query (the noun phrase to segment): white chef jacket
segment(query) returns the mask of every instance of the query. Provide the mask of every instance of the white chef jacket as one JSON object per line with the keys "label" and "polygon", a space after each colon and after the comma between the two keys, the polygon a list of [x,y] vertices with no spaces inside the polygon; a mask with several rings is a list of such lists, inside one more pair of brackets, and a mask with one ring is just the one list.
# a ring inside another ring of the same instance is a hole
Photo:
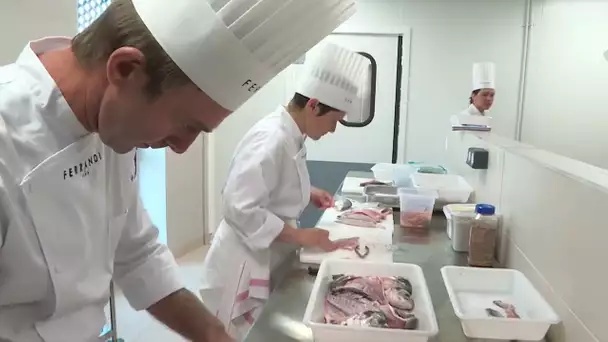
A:
{"label": "white chef jacket", "polygon": [[135,150],[121,156],[103,144],[97,134],[89,134],[78,121],[52,79],[37,57],[38,53],[70,46],[68,38],[47,38],[27,45],[15,63],[0,68],[0,341],[32,342],[95,341],[105,323],[104,307],[108,302],[110,280],[115,280],[134,309],[144,309],[182,287],[174,260],[167,247],[157,242],[158,231],[142,207],[138,194],[137,162]]}
{"label": "white chef jacket", "polygon": [[486,115],[480,111],[479,110],[475,105],[471,104],[470,104],[468,108],[462,111],[460,114],[465,115],[474,115],[481,116]]}
{"label": "white chef jacket", "polygon": [[306,162],[306,149],[304,143],[305,138],[289,113],[281,106],[277,110],[260,121],[250,129],[238,145],[232,161],[228,177],[222,193],[224,218],[228,224],[234,228],[249,248],[256,250],[268,248],[282,230],[285,220],[298,218],[310,200],[310,182]]}
{"label": "white chef jacket", "polygon": [[203,271],[201,295],[208,308],[218,316],[227,327],[232,328],[230,322],[249,311],[262,306],[270,290],[270,273],[279,267],[289,253],[295,250],[295,246],[274,241],[281,232],[286,222],[295,227],[295,221],[309,203],[311,186],[306,161],[305,138],[293,119],[283,106],[262,119],[249,130],[238,145],[232,160],[228,177],[223,192],[223,208],[224,220],[220,223],[205,261]]}

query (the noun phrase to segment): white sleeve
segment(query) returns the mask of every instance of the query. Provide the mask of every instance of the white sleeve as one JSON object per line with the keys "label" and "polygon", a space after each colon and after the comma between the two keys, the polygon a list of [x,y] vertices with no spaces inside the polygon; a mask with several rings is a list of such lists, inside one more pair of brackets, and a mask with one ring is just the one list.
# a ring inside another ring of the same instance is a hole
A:
{"label": "white sleeve", "polygon": [[152,223],[144,208],[137,192],[130,207],[115,255],[113,278],[121,289],[132,307],[137,310],[146,309],[172,293],[185,287],[180,280],[178,267],[171,252],[166,245],[162,244],[158,241],[158,229]]}
{"label": "white sleeve", "polygon": [[[281,165],[284,149],[279,138],[268,136],[262,136],[250,140],[243,144],[242,150],[236,153],[223,193],[223,212],[225,220],[251,249],[256,250],[268,248],[281,232],[284,226],[284,222],[266,208],[270,201],[270,195],[276,186],[280,175]],[[277,134],[267,132],[266,135]]]}

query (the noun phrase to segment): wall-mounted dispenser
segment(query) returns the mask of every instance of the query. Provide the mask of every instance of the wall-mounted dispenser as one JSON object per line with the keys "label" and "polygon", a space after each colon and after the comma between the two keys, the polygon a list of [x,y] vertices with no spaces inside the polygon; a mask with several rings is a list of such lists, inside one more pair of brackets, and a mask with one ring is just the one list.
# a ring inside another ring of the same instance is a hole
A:
{"label": "wall-mounted dispenser", "polygon": [[469,148],[466,162],[471,168],[476,169],[484,170],[488,169],[489,157],[489,151],[485,149],[481,148],[473,147]]}

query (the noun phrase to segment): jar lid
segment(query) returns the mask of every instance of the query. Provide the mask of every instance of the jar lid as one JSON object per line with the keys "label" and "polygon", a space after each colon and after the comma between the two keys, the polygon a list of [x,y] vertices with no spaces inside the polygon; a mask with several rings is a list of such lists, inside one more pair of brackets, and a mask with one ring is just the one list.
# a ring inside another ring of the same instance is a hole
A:
{"label": "jar lid", "polygon": [[496,210],[495,211],[495,207],[493,205],[485,204],[477,204],[475,209],[476,213],[483,215],[494,215]]}

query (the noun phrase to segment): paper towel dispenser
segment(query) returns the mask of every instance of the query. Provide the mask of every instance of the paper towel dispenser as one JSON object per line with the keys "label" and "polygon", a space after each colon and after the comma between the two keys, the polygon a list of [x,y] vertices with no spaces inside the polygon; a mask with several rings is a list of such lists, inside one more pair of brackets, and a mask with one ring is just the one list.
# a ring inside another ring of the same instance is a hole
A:
{"label": "paper towel dispenser", "polygon": [[489,151],[485,149],[481,148],[471,147],[473,148],[469,148],[466,162],[471,168],[476,169],[484,170],[488,169],[489,159]]}

